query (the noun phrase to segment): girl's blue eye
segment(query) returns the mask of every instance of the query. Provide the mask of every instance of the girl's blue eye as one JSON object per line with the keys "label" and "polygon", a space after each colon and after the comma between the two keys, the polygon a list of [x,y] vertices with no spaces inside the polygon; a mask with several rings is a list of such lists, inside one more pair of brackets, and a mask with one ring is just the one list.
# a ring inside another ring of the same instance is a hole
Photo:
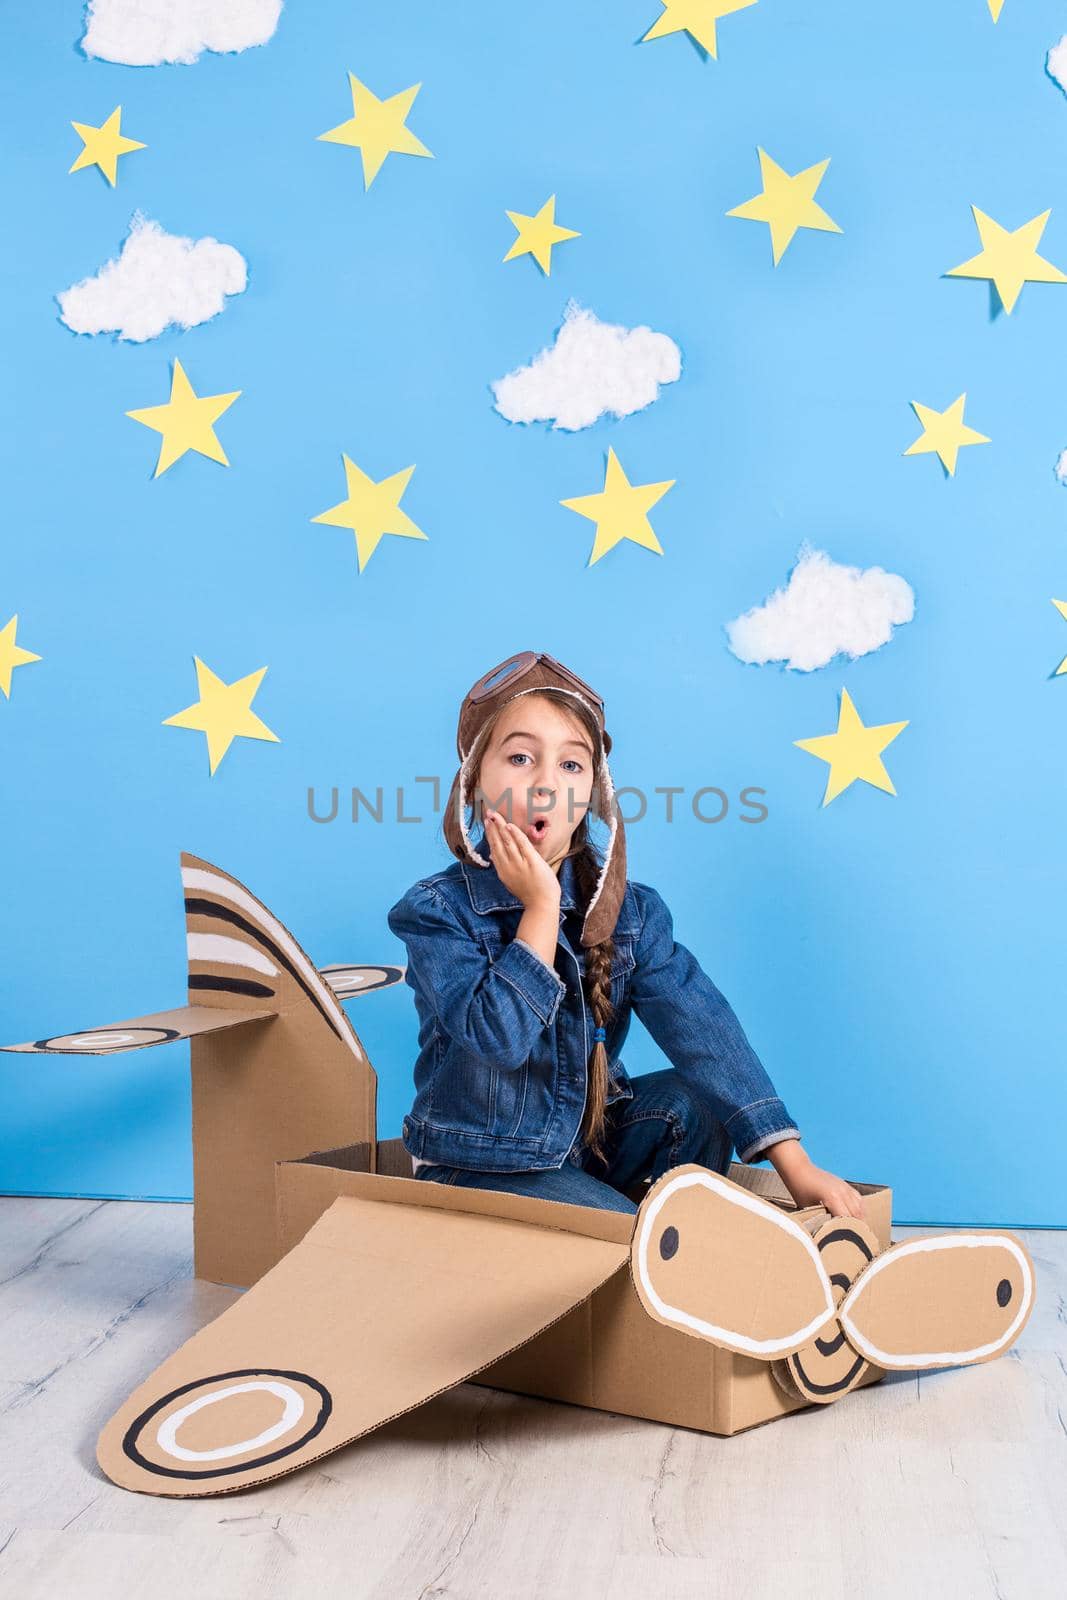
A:
{"label": "girl's blue eye", "polygon": [[[525,754],[521,752],[514,752],[508,756],[508,760],[526,759]],[[580,772],[582,769],[581,763],[573,758],[566,758],[570,765],[575,768]]]}

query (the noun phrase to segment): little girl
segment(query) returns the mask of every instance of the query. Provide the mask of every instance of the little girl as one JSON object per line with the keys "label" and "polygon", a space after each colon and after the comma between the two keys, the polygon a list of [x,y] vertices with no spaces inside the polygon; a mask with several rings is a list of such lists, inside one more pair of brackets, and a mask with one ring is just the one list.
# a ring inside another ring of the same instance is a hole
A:
{"label": "little girl", "polygon": [[[627,878],[624,830],[606,760],[611,747],[601,696],[552,656],[528,650],[510,658],[476,682],[461,707],[457,743],[461,764],[450,793],[443,831],[457,862],[416,882],[388,913],[389,926],[407,947],[406,981],[413,988],[420,1025],[414,1104],[402,1127],[417,1178],[633,1212],[645,1181],[680,1163],[694,1162],[726,1174],[734,1149],[745,1164],[768,1156],[799,1207],[821,1202],[832,1215],[863,1216],[863,1198],[848,1182],[811,1163],[798,1131],[727,1001],[685,946],[674,941],[672,914],[656,889]],[[630,1080],[619,1054],[635,1012],[672,1065]],[[609,824],[609,841],[602,861],[587,830],[590,810]],[[482,837],[472,845],[465,816],[468,805],[482,822]]]}

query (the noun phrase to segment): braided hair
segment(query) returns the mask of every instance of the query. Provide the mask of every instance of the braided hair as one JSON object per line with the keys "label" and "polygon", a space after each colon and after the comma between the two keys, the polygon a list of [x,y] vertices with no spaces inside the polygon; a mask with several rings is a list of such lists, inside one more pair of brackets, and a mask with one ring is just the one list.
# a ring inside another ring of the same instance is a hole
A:
{"label": "braided hair", "polygon": [[[588,1063],[588,1089],[585,1110],[580,1136],[592,1153],[601,1161],[605,1160],[603,1145],[609,1080],[607,1047],[602,1036],[594,1040]],[[610,975],[614,951],[614,939],[610,938],[585,949],[585,997],[593,1016],[597,1033],[603,1035],[614,1015],[610,994]],[[573,858],[581,906],[584,912],[595,890],[602,864],[587,835]],[[582,829],[587,828],[583,817]]]}
{"label": "braided hair", "polygon": [[[607,1096],[609,1085],[609,1059],[605,1038],[595,1036],[587,1065],[587,1095],[579,1136],[593,1155],[603,1162]],[[585,959],[584,996],[595,1023],[595,1034],[604,1034],[615,1013],[610,996],[610,976],[615,944],[611,936],[596,945],[582,948]],[[590,838],[587,809],[573,834],[568,855],[573,859],[580,909],[584,917],[604,865]],[[533,691],[581,722],[594,751],[594,770],[599,770],[603,743],[595,716],[582,703],[550,686]],[[460,860],[469,859],[458,819],[449,806],[443,825],[444,837],[452,853]],[[481,767],[480,756],[473,763],[467,786],[472,797],[477,795]],[[486,749],[499,709],[480,732],[479,750]],[[460,805],[476,804],[461,794]]]}

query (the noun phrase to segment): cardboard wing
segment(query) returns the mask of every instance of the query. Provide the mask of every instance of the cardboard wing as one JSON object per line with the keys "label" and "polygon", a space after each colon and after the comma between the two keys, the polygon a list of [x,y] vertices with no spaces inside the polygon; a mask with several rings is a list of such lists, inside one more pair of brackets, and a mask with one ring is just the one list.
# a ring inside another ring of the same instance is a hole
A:
{"label": "cardboard wing", "polygon": [[721,1175],[696,1165],[683,1165],[664,1174],[643,1200],[634,1229],[631,1270],[636,1291],[649,1314],[659,1322],[738,1353],[777,1363],[774,1374],[788,1391],[820,1403],[833,1400],[857,1385],[869,1365],[909,1370],[973,1364],[997,1357],[1017,1339],[1032,1312],[1035,1295],[1034,1264],[1023,1242],[1011,1233],[963,1230],[909,1240],[880,1251],[874,1234],[854,1217],[831,1218],[811,1234],[789,1215]]}
{"label": "cardboard wing", "polygon": [[[279,1014],[275,1009],[252,1007],[230,1012],[209,1004],[190,1004],[176,1008],[64,1034],[48,1036],[24,1043],[0,1046],[0,1053],[78,1054],[101,1055],[127,1052],[267,1020]],[[347,964],[317,969],[339,999],[348,999],[401,981],[406,970],[404,966],[362,965]]]}
{"label": "cardboard wing", "polygon": [[251,1008],[238,1013],[228,1013],[207,1005],[186,1005],[171,1010],[148,1014],[119,1022],[97,1026],[70,1033],[48,1036],[24,1043],[0,1046],[0,1053],[76,1054],[100,1055],[129,1052],[181,1039],[192,1039],[201,1035],[270,1019],[276,1014],[266,1008]]}
{"label": "cardboard wing", "polygon": [[[292,1249],[221,1316],[193,1336],[134,1392],[105,1426],[97,1444],[98,1463],[116,1484],[135,1491],[182,1497],[229,1493],[278,1477],[331,1452],[463,1381],[556,1321],[628,1263],[629,1244],[495,1216],[339,1196]],[[574,1209],[545,1202],[549,1216]]]}
{"label": "cardboard wing", "polygon": [[318,969],[337,997],[343,999],[355,998],[402,981],[407,970],[405,965],[364,965],[334,963]]}

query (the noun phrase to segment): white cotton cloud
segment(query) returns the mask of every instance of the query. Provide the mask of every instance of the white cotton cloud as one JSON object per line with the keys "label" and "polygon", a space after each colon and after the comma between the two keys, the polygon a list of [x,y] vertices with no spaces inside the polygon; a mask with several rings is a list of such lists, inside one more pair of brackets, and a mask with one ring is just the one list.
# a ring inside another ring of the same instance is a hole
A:
{"label": "white cotton cloud", "polygon": [[248,270],[243,256],[234,247],[209,236],[196,240],[166,233],[159,225],[136,212],[119,258],[108,261],[98,272],[57,295],[62,321],[76,333],[117,332],[121,340],[142,341],[155,338],[173,323],[187,329],[209,320],[224,309],[226,296],[245,291]]}
{"label": "white cotton cloud", "polygon": [[496,410],[511,422],[553,421],[553,427],[574,430],[588,427],[607,411],[620,418],[650,405],[658,398],[660,385],[676,381],[681,373],[680,349],[669,337],[644,326],[633,329],[604,322],[572,300],[565,307],[563,324],[553,346],[542,350],[528,366],[518,368],[492,384]]}
{"label": "white cotton cloud", "polygon": [[1063,449],[1057,459],[1055,469],[1055,474],[1058,480],[1062,484],[1067,483],[1067,449]]}
{"label": "white cotton cloud", "polygon": [[88,0],[85,32],[80,45],[86,55],[111,62],[139,66],[195,62],[202,52],[235,52],[266,43],[276,31],[282,0]]}
{"label": "white cotton cloud", "polygon": [[911,621],[914,614],[914,592],[904,579],[877,566],[865,569],[836,562],[805,540],[786,587],[777,589],[769,599],[725,625],[731,651],[743,662],[761,664],[780,660],[794,670],[811,671],[827,665],[836,654],[843,653],[854,659],[878,649],[891,639],[893,626]]}
{"label": "white cotton cloud", "polygon": [[1049,48],[1046,59],[1046,70],[1048,74],[1059,86],[1063,90],[1067,93],[1067,34],[1060,38],[1057,44]]}

